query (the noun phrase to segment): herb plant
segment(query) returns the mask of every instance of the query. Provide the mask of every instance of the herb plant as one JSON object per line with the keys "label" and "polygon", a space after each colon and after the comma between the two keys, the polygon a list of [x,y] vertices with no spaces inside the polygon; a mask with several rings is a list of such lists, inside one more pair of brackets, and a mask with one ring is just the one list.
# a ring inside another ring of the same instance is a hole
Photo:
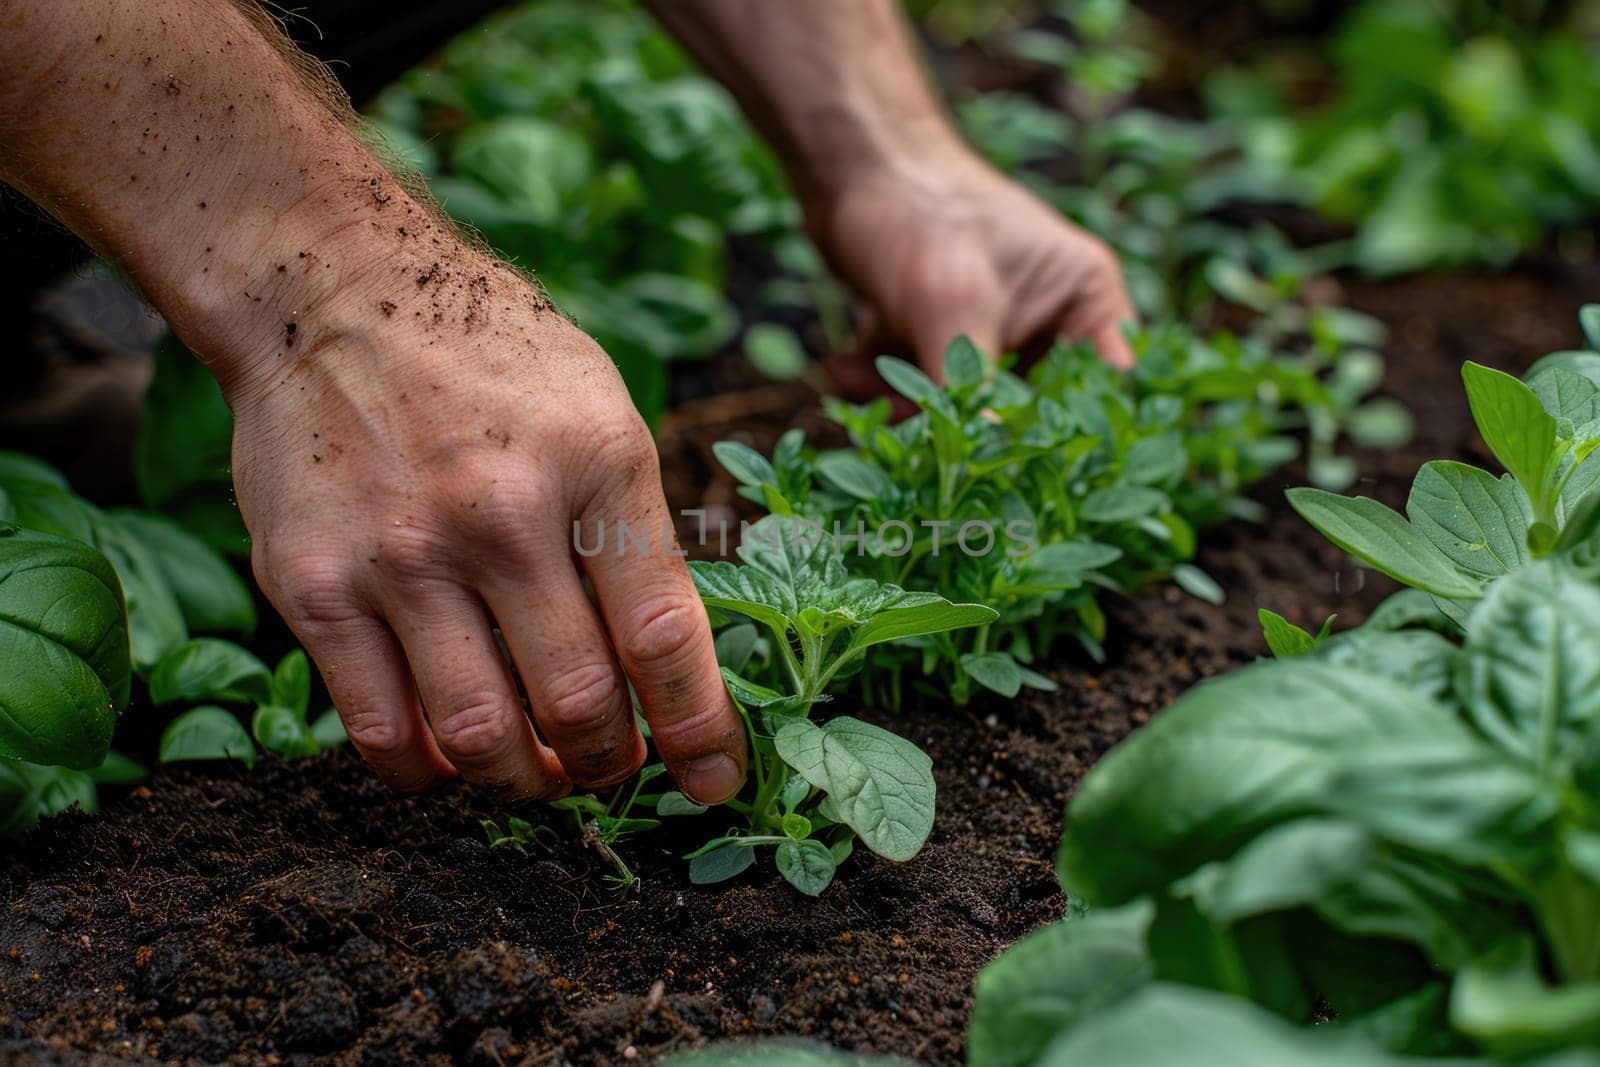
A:
{"label": "herb plant", "polygon": [[[840,548],[821,529],[792,517],[771,515],[749,528],[737,552],[741,562],[690,563],[695,583],[709,609],[724,625],[716,643],[726,682],[746,722],[751,750],[751,778],[746,791],[724,805],[743,823],[687,854],[693,883],[712,884],[738,875],[754,862],[757,849],[772,848],[777,869],[797,890],[815,897],[825,889],[857,840],[883,858],[905,862],[920,850],[932,829],[936,788],[929,758],[907,739],[847,715],[812,722],[812,708],[830,699],[828,689],[860,668],[869,649],[994,622],[995,610],[848,574]],[[662,819],[707,811],[675,790],[650,790],[666,769],[653,763],[608,803],[592,796],[567,797],[555,804],[573,813],[587,836],[617,869],[624,884],[633,878],[609,846],[627,834],[656,828]]]}
{"label": "herb plant", "polygon": [[1550,230],[1574,229],[1600,208],[1600,79],[1592,43],[1562,21],[1557,11],[1574,5],[1533,5],[1555,16],[1542,22],[1528,17],[1523,5],[1367,1],[1350,13],[1332,38],[1329,60],[1334,88],[1327,103],[1309,116],[1296,112],[1294,94],[1272,77],[1234,72],[1216,79],[1211,94],[1214,107],[1246,132],[1247,162],[1277,198],[1294,197],[1334,219],[1357,224],[1353,258],[1363,270],[1380,275],[1440,266],[1501,265],[1539,243]]}
{"label": "herb plant", "polygon": [[[1488,584],[1536,559],[1589,542],[1600,525],[1600,459],[1592,459],[1600,445],[1600,351],[1556,352],[1537,363],[1524,381],[1468,361],[1462,368],[1467,397],[1481,436],[1507,473],[1500,476],[1454,460],[1429,462],[1416,474],[1404,516],[1369,498],[1346,498],[1308,487],[1289,491],[1290,502],[1302,516],[1341,548],[1396,580],[1432,596],[1440,610],[1462,623],[1472,600],[1482,596]],[[1590,344],[1600,350],[1600,305],[1589,305],[1581,313]]]}
{"label": "herb plant", "polygon": [[[1415,587],[1395,595],[1361,629],[1313,635],[1265,612],[1267,640],[1278,657],[1201,685],[1109,753],[1081,782],[1068,809],[1057,868],[1074,906],[1067,919],[1022,941],[981,974],[968,1044],[972,1063],[1005,1064],[1162,1060],[1202,1038],[1220,1053],[1308,1063],[1391,1064],[1400,1056],[1450,1056],[1453,1062],[1505,1062],[1563,1055],[1561,1062],[1594,1063],[1600,1038],[1600,868],[1593,849],[1600,836],[1600,659],[1600,532],[1589,519],[1583,414],[1595,391],[1580,372],[1593,357],[1567,352],[1538,364],[1526,384],[1468,365],[1469,398],[1487,443],[1512,473],[1500,478],[1460,465],[1429,464],[1418,476],[1408,520],[1371,504],[1295,491],[1302,512]],[[1333,1021],[1307,1031],[1293,1026],[1332,1014]]]}
{"label": "herb plant", "polygon": [[859,407],[829,401],[828,412],[849,433],[851,448],[816,453],[793,430],[780,440],[770,460],[737,443],[721,443],[716,454],[741,484],[741,493],[779,515],[793,515],[851,544],[843,559],[848,574],[990,605],[999,615],[991,625],[928,636],[869,652],[859,685],[869,696],[897,703],[902,675],[928,674],[960,704],[981,687],[1010,697],[1023,686],[1050,689],[1054,684],[1031,667],[1060,637],[1075,639],[1098,659],[1107,626],[1098,595],[1105,590],[1129,590],[1168,573],[1196,596],[1221,598],[1217,584],[1192,564],[1199,528],[1224,518],[1257,513],[1242,491],[1298,452],[1294,431],[1309,430],[1313,470],[1341,480],[1348,475],[1331,448],[1341,429],[1352,428],[1370,442],[1390,442],[1407,431],[1404,415],[1382,400],[1362,405],[1362,395],[1376,383],[1371,353],[1317,350],[1295,358],[1221,333],[1208,341],[1171,326],[1133,334],[1139,363],[1126,377],[1101,363],[1089,346],[1060,346],[1024,376],[990,368],[988,359],[963,338],[947,351],[943,389],[910,364],[884,357],[877,365],[886,380],[918,413],[894,425],[887,400]]}

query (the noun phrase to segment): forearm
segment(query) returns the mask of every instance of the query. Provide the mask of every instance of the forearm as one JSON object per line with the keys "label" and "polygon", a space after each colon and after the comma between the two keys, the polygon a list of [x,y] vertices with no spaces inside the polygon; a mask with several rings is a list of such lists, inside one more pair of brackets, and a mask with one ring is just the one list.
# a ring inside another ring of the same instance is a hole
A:
{"label": "forearm", "polygon": [[781,157],[801,198],[809,203],[831,197],[866,173],[911,169],[924,160],[959,149],[960,143],[924,72],[910,28],[894,0],[647,0],[651,9],[709,71],[729,88]]}
{"label": "forearm", "polygon": [[9,58],[0,71],[0,174],[126,270],[228,386],[304,342],[323,300],[382,263],[399,272],[427,260],[448,237],[404,192],[349,131],[339,101],[319,92],[261,17],[227,0],[11,0],[0,4],[0,47]]}

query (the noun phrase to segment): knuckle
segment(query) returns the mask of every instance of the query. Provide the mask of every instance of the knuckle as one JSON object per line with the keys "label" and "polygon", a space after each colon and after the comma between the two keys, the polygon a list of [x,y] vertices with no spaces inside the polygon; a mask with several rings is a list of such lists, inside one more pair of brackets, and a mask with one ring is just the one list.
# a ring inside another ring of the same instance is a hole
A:
{"label": "knuckle", "polygon": [[645,607],[635,628],[624,642],[624,652],[629,661],[646,670],[667,670],[683,666],[697,650],[706,626],[703,614],[688,602],[676,599]]}
{"label": "knuckle", "polygon": [[658,476],[658,458],[653,440],[643,422],[635,416],[623,419],[606,419],[600,424],[587,426],[584,431],[588,442],[588,452],[592,459],[593,468],[601,472],[606,480],[626,486],[653,479]]}
{"label": "knuckle", "polygon": [[501,700],[493,697],[473,697],[438,718],[434,727],[435,737],[440,747],[451,759],[477,763],[491,762],[505,752],[513,742],[516,713]]}
{"label": "knuckle", "polygon": [[740,728],[724,705],[715,702],[705,704],[679,718],[652,725],[653,740],[666,758],[673,759],[696,755],[708,748],[720,747],[738,734]]}
{"label": "knuckle", "polygon": [[395,717],[375,709],[360,709],[343,712],[344,725],[348,736],[353,745],[368,758],[383,761],[403,755],[409,747],[409,740],[404,735]]}
{"label": "knuckle", "polygon": [[591,663],[562,672],[550,681],[545,711],[553,727],[557,729],[579,730],[599,725],[613,716],[623,695],[623,689],[618,673],[609,663]]}
{"label": "knuckle", "polygon": [[365,613],[342,566],[325,554],[310,552],[292,552],[274,553],[259,549],[252,552],[252,569],[258,582],[291,623],[306,631],[315,631],[352,622],[364,617]]}
{"label": "knuckle", "polygon": [[444,550],[441,539],[430,530],[407,519],[393,519],[386,524],[373,558],[383,574],[394,580],[406,582],[446,576],[448,554]]}

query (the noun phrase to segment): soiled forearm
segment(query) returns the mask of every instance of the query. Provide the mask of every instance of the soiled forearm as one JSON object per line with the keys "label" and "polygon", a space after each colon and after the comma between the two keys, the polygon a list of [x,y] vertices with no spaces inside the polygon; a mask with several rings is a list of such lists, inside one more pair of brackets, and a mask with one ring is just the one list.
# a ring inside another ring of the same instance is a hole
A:
{"label": "soiled forearm", "polygon": [[5,0],[0,12],[0,177],[38,202],[129,273],[226,384],[294,343],[296,322],[377,260],[428,261],[428,241],[439,244],[447,238],[351,134],[342,98],[315,83],[272,27],[253,8],[225,0]]}
{"label": "soiled forearm", "polygon": [[782,158],[803,201],[826,199],[869,170],[913,168],[920,161],[960,145],[922,67],[910,28],[894,0],[651,0],[648,6],[712,74],[727,85]]}

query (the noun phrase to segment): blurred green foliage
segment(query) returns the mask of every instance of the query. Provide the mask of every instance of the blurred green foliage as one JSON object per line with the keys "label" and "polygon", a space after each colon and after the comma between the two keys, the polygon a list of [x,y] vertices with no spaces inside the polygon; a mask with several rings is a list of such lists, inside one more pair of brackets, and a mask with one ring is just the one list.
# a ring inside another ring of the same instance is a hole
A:
{"label": "blurred green foliage", "polygon": [[1283,193],[1357,229],[1352,261],[1368,274],[1383,275],[1435,267],[1498,266],[1539,245],[1548,232],[1589,220],[1600,206],[1600,60],[1593,41],[1574,31],[1573,4],[1420,3],[1415,0],[1369,0],[1344,19],[1328,45],[1329,85],[1314,84],[1327,101],[1308,115],[1298,110],[1290,77],[1283,68],[1221,71],[1207,89],[1212,108],[1242,131],[1247,162]]}

